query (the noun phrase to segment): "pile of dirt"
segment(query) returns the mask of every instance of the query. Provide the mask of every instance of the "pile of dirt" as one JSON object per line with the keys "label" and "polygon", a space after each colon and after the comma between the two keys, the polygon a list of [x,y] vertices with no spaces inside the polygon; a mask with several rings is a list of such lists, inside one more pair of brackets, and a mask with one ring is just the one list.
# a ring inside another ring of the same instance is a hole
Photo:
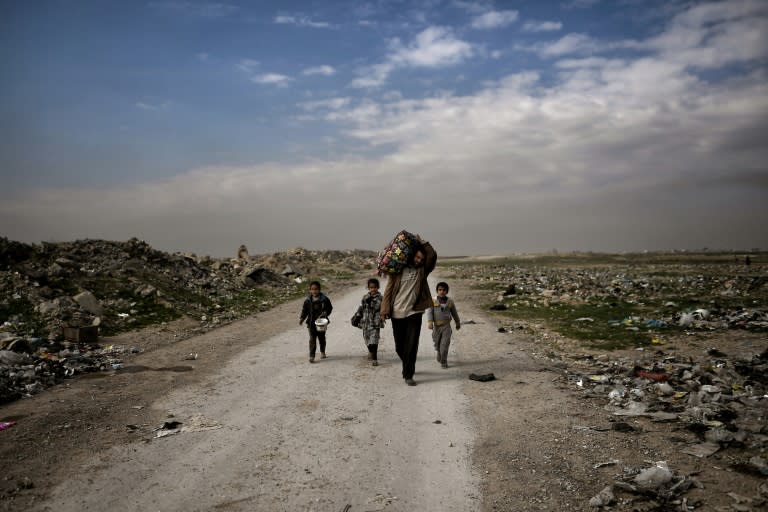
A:
{"label": "pile of dirt", "polygon": [[0,404],[30,395],[75,374],[119,368],[124,354],[141,350],[130,346],[102,346],[99,341],[101,337],[182,319],[191,319],[194,326],[176,334],[178,338],[187,337],[273,307],[306,292],[306,281],[316,279],[329,283],[345,280],[364,270],[373,268],[375,252],[362,250],[334,251],[314,251],[298,248],[271,254],[251,256],[241,249],[236,258],[215,258],[190,254],[162,252],[135,238],[122,242],[89,239],[59,243],[25,244],[0,237]]}

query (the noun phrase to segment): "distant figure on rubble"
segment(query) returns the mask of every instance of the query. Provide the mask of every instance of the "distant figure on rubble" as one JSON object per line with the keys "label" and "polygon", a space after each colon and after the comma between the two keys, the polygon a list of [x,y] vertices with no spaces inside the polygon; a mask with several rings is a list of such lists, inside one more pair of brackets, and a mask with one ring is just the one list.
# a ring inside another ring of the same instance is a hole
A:
{"label": "distant figure on rubble", "polygon": [[427,280],[428,276],[436,266],[437,256],[430,243],[419,239],[419,245],[415,247],[406,265],[400,273],[389,275],[381,306],[381,320],[391,319],[396,351],[402,362],[402,375],[407,385],[415,386],[414,376],[423,314],[425,310],[432,306],[432,298]]}
{"label": "distant figure on rubble", "polygon": [[451,320],[455,321],[456,331],[460,330],[461,326],[460,319],[453,299],[448,297],[449,285],[444,282],[439,282],[436,286],[436,291],[437,295],[434,297],[432,307],[427,310],[427,323],[428,329],[432,330],[432,337],[437,359],[442,368],[448,368],[447,359],[449,349],[452,335]]}
{"label": "distant figure on rubble", "polygon": [[250,259],[250,257],[247,249],[245,245],[241,245],[238,250],[237,257],[239,259],[246,260]]}
{"label": "distant figure on rubble", "polygon": [[751,260],[749,256],[746,256],[745,259],[745,265],[750,266],[751,264]]}
{"label": "distant figure on rubble", "polygon": [[333,308],[332,304],[329,298],[321,292],[321,285],[317,280],[310,283],[310,293],[304,302],[300,317],[299,325],[303,324],[306,320],[309,334],[309,362],[314,364],[318,341],[322,360],[326,358],[326,326],[317,327],[316,321],[322,319],[326,320],[326,325]]}

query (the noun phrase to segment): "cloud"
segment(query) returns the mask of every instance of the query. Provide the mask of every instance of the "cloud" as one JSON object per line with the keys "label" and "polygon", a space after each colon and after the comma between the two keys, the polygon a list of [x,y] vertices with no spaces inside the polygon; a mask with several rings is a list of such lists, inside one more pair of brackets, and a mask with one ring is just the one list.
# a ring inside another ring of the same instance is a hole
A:
{"label": "cloud", "polygon": [[553,21],[528,21],[523,26],[523,30],[527,32],[539,32],[558,31],[562,29],[562,23]]}
{"label": "cloud", "polygon": [[398,68],[439,68],[457,64],[472,56],[474,52],[472,45],[455,37],[449,28],[434,26],[425,29],[415,36],[414,40],[409,44],[405,45],[398,39],[391,40],[389,47],[389,52],[384,62],[364,68],[360,72],[362,76],[354,80],[349,86],[360,88],[373,88],[382,86],[387,80],[390,74]]}
{"label": "cloud", "polygon": [[330,23],[319,21],[315,21],[305,16],[279,15],[274,18],[274,22],[277,24],[288,24],[301,27],[320,28],[333,28]]}
{"label": "cloud", "polygon": [[489,29],[507,26],[517,21],[519,15],[518,11],[510,10],[504,11],[490,11],[477,16],[472,21],[471,26],[476,29]]}
{"label": "cloud", "polygon": [[657,51],[667,59],[689,66],[704,68],[718,68],[730,63],[744,62],[768,57],[768,3],[757,0],[731,0],[721,2],[698,5],[679,14],[673,19],[669,29],[658,36],[636,46],[642,49]]}
{"label": "cloud", "polygon": [[250,77],[250,80],[255,83],[265,85],[271,85],[286,86],[292,79],[288,76],[276,73],[263,73],[265,74],[260,74]]}
{"label": "cloud", "polygon": [[311,67],[306,69],[301,73],[308,76],[314,75],[320,75],[329,76],[334,75],[336,71],[332,66],[326,65],[320,65],[322,66]]}
{"label": "cloud", "polygon": [[423,67],[436,68],[456,64],[472,56],[473,50],[470,44],[454,37],[450,29],[443,27],[429,27],[417,35],[415,39],[410,45],[404,46],[397,40],[393,42],[392,47],[393,51],[388,58],[392,63],[402,66]]}
{"label": "cloud", "polygon": [[253,73],[255,69],[257,69],[260,65],[259,61],[254,60],[250,59],[243,59],[237,64],[237,68],[246,73]]}
{"label": "cloud", "polygon": [[542,57],[556,57],[569,54],[584,53],[590,53],[600,49],[600,44],[586,34],[571,33],[564,36],[556,41],[537,45],[535,49]]}

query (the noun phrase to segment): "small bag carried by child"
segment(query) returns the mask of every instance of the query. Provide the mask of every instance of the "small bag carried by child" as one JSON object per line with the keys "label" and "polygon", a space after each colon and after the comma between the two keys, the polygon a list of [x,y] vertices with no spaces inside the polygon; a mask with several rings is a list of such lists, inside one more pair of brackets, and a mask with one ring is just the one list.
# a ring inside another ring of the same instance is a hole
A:
{"label": "small bag carried by child", "polygon": [[362,305],[360,305],[355,313],[352,317],[350,321],[351,325],[355,327],[362,328],[361,321],[363,316]]}
{"label": "small bag carried by child", "polygon": [[396,235],[394,239],[385,246],[383,250],[379,252],[376,262],[379,275],[400,273],[407,263],[414,250],[419,244],[418,236],[411,233],[403,229]]}

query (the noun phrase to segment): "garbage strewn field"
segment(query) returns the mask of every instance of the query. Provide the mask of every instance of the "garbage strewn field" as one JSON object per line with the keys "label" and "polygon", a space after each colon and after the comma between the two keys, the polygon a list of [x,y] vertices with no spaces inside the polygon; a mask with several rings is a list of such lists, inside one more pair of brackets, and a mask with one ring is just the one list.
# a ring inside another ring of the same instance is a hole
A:
{"label": "garbage strewn field", "polygon": [[233,258],[217,258],[159,251],[136,238],[123,242],[91,240],[33,245],[13,241],[0,237],[0,404],[33,395],[73,375],[122,368],[124,356],[144,350],[136,346],[119,346],[103,341],[104,337],[178,319],[189,319],[188,328],[175,334],[176,340],[202,333],[246,316],[270,309],[276,305],[306,293],[307,282],[312,279],[343,281],[373,266],[374,252],[359,250],[335,251],[312,251],[300,248],[278,253],[251,256],[243,245]]}
{"label": "garbage strewn field", "polygon": [[[603,255],[585,254],[442,262],[449,276],[471,282],[484,301],[484,306],[498,318],[500,335],[525,332],[530,338],[532,354],[556,374],[560,387],[603,409],[607,423],[580,427],[599,433],[606,430],[660,441],[669,460],[651,460],[638,450],[633,461],[606,459],[600,466],[615,470],[601,491],[588,502],[594,510],[704,510],[733,511],[764,510],[768,503],[768,258],[765,254],[666,253],[631,255]],[[732,481],[737,477],[749,492],[718,488],[718,481]],[[729,504],[706,502],[712,492],[724,493]]]}

